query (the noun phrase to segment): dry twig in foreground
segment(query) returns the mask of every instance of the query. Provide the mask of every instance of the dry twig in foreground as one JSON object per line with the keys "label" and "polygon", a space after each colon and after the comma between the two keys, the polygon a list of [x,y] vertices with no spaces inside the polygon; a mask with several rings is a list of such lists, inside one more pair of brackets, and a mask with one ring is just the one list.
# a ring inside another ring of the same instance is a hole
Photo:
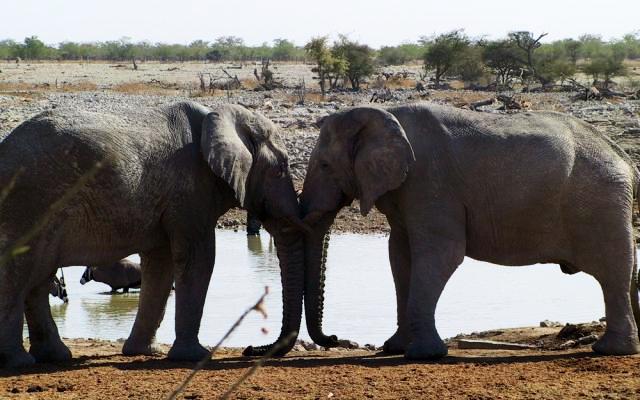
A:
{"label": "dry twig in foreground", "polygon": [[[167,398],[167,400],[175,400],[177,397],[186,387],[195,376],[198,371],[204,367],[204,366],[211,358],[224,342],[242,322],[249,313],[254,310],[262,314],[266,319],[267,315],[264,306],[264,298],[269,294],[269,288],[265,286],[265,291],[254,305],[243,312],[237,320],[213,348],[209,352],[203,359],[196,364],[191,372],[185,378],[182,382]],[[277,344],[274,348],[279,347]]]}

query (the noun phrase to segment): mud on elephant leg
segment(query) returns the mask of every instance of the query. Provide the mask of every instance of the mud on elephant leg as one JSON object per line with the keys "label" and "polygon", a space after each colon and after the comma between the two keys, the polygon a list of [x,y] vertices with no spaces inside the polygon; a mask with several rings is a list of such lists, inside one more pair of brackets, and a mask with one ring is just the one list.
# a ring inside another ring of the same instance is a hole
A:
{"label": "mud on elephant leg", "polygon": [[203,309],[215,259],[215,246],[213,232],[207,239],[195,241],[181,241],[178,246],[172,245],[172,250],[174,258],[175,278],[176,312],[175,328],[176,338],[167,357],[172,360],[199,361],[210,352],[199,343],[198,335]]}
{"label": "mud on elephant leg", "polygon": [[129,337],[124,343],[122,351],[124,355],[149,355],[161,352],[154,344],[155,334],[163,318],[167,301],[173,282],[173,263],[170,248],[166,246],[141,254],[141,290],[138,310],[132,331]]}
{"label": "mud on elephant leg", "polygon": [[424,246],[419,250],[412,249],[412,265],[410,291],[408,303],[408,315],[412,340],[405,353],[405,357],[409,359],[427,359],[443,357],[449,353],[447,347],[438,334],[435,324],[435,311],[438,300],[447,282],[464,258],[465,247],[463,243],[446,239],[430,238],[423,243],[429,243],[428,247]]}
{"label": "mud on elephant leg", "polygon": [[29,353],[34,357],[37,362],[47,362],[66,361],[72,358],[71,352],[65,344],[61,341],[57,327],[52,317],[49,302],[49,288],[51,279],[49,277],[31,290],[26,299],[25,306],[25,313],[28,325],[30,346]]}
{"label": "mud on elephant leg", "polygon": [[408,243],[408,239],[405,231],[392,226],[389,242],[389,258],[395,287],[397,304],[397,330],[384,344],[383,348],[384,352],[392,354],[403,354],[406,350],[410,340],[409,326],[407,316],[407,308],[410,284],[411,264],[410,251]]}

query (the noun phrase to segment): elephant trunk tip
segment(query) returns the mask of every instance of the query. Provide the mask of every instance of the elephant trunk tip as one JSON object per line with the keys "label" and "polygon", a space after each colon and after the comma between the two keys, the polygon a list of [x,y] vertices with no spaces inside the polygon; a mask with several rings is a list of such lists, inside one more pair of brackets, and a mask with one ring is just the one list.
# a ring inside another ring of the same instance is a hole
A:
{"label": "elephant trunk tip", "polygon": [[279,338],[275,343],[261,346],[248,346],[243,351],[243,356],[252,357],[283,357],[294,347],[298,334],[296,331],[292,331],[287,336]]}
{"label": "elephant trunk tip", "polygon": [[337,347],[341,344],[340,343],[336,335],[325,335],[321,333],[320,335],[312,335],[312,340],[318,345],[322,347],[329,348]]}

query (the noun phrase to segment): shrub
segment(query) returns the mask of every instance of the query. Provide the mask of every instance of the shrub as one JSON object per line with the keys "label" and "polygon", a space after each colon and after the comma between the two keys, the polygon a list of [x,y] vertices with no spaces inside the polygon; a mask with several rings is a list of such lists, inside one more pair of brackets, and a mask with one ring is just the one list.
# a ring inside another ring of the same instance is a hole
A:
{"label": "shrub", "polygon": [[470,44],[468,37],[464,34],[462,30],[456,30],[451,32],[437,36],[429,46],[424,56],[424,67],[426,71],[434,71],[435,75],[435,84],[439,87],[441,79],[445,77],[468,48]]}

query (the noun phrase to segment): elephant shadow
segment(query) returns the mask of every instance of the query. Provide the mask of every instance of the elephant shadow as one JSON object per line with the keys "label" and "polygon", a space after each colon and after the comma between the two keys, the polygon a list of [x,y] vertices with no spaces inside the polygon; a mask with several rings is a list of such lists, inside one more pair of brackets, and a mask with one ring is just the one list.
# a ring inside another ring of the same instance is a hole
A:
{"label": "elephant shadow", "polygon": [[[360,366],[369,368],[392,367],[427,364],[432,365],[460,365],[464,364],[475,365],[502,365],[569,360],[590,359],[606,357],[590,351],[571,353],[551,352],[532,355],[474,356],[448,356],[442,359],[427,361],[408,361],[401,355],[389,355],[382,353],[367,355],[357,355],[341,357],[328,357],[320,355],[291,356],[269,360],[264,363],[263,367],[297,368],[310,368],[344,366]],[[95,355],[78,357],[68,362],[53,364],[40,364],[20,370],[0,370],[0,377],[9,377],[17,375],[24,375],[71,371],[86,369],[88,365],[114,368],[125,371],[154,370],[193,369],[193,362],[176,362],[160,357],[151,357],[132,363],[130,359],[119,357],[119,353],[111,355]],[[201,369],[210,371],[231,370],[246,370],[254,365],[256,359],[238,356],[217,358],[204,365]],[[114,356],[119,359],[110,361]]]}

